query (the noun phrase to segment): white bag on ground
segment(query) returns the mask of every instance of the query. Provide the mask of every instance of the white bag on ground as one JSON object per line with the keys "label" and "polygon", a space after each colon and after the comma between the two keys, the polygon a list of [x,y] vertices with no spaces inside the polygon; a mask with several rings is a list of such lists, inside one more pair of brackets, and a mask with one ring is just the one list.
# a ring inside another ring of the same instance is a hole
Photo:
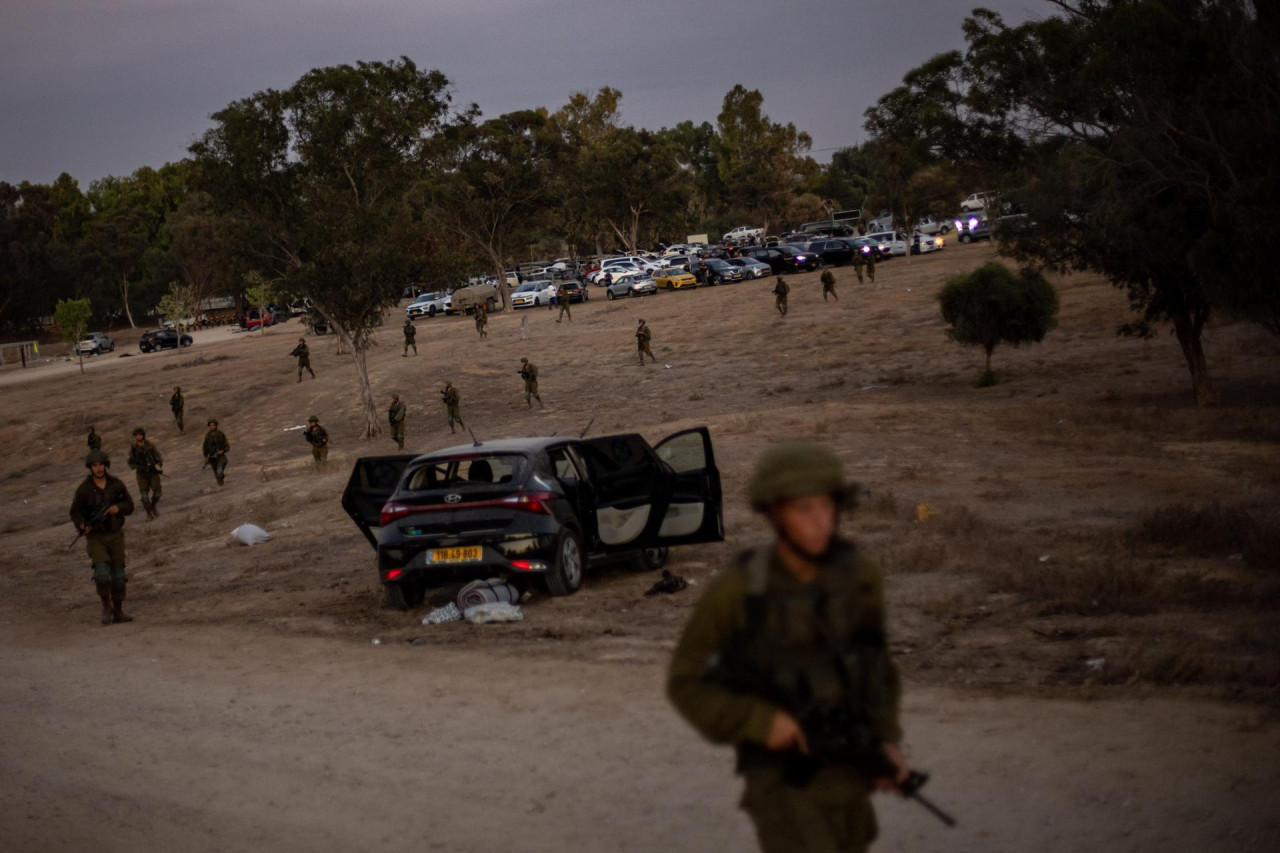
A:
{"label": "white bag on ground", "polygon": [[267,541],[271,538],[270,534],[262,528],[253,524],[243,524],[233,530],[230,535],[244,545],[253,545],[263,543]]}
{"label": "white bag on ground", "polygon": [[495,602],[476,605],[465,610],[464,615],[466,621],[475,624],[522,621],[523,613],[518,606],[504,602]]}
{"label": "white bag on ground", "polygon": [[452,601],[444,606],[433,609],[422,621],[423,625],[441,624],[454,621],[459,621],[463,619],[463,613]]}

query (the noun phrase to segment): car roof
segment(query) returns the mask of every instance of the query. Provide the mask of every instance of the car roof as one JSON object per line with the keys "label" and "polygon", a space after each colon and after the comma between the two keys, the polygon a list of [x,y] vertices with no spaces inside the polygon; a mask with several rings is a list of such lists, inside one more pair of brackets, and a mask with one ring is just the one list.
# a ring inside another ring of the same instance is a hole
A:
{"label": "car roof", "polygon": [[414,460],[447,456],[469,455],[489,453],[517,453],[524,454],[540,452],[553,445],[565,443],[575,443],[580,441],[570,436],[543,436],[483,441],[478,444],[470,443],[451,446],[422,454]]}

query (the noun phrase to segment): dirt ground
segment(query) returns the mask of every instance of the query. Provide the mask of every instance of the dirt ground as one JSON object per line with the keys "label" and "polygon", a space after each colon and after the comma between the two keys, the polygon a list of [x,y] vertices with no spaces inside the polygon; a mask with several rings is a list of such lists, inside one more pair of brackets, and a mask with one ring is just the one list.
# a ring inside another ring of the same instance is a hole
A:
{"label": "dirt ground", "polygon": [[[409,405],[408,447],[425,451],[452,444],[436,391],[447,377],[461,389],[463,416],[481,439],[558,432],[638,431],[653,440],[694,424],[710,426],[725,487],[728,543],[675,550],[669,567],[695,584],[677,596],[644,598],[653,577],[603,568],[572,598],[534,597],[519,625],[422,627],[421,615],[382,610],[370,550],[337,503],[355,457],[395,451],[390,439],[359,440],[354,370],[329,339],[310,338],[317,377],[298,384],[289,352],[301,331],[297,321],[254,335],[197,334],[194,348],[125,358],[134,336],[85,372],[46,367],[0,375],[0,639],[2,658],[0,789],[16,807],[0,825],[0,849],[442,849],[734,849],[749,844],[749,827],[735,811],[728,755],[702,745],[664,706],[661,668],[703,582],[762,534],[742,498],[753,459],[774,440],[806,436],[830,443],[868,492],[846,527],[886,568],[893,648],[906,677],[908,746],[965,825],[949,834],[910,804],[884,803],[884,850],[1275,850],[1280,648],[1277,495],[1280,490],[1280,345],[1251,324],[1216,322],[1205,341],[1225,405],[1197,411],[1175,340],[1115,337],[1129,315],[1123,294],[1091,276],[1060,279],[1061,323],[1039,346],[996,351],[997,386],[975,389],[981,354],[947,341],[935,299],[944,278],[990,259],[991,246],[961,246],[880,266],[877,287],[838,269],[839,302],[823,304],[816,275],[792,276],[791,315],[776,317],[770,280],[607,303],[599,290],[562,325],[546,309],[494,317],[484,343],[464,317],[419,321],[418,356],[400,357],[399,318],[390,319],[369,362],[381,408],[397,390]],[[131,428],[142,422],[167,458],[160,520],[129,519],[131,626],[100,628],[86,561],[65,516],[92,422],[122,471]],[[201,423],[216,415],[233,445],[225,489],[200,467]],[[298,427],[314,412],[332,435],[329,470],[315,473]],[[522,354],[539,364],[545,409],[526,410],[516,372]],[[659,365],[636,366],[633,333],[637,317],[650,321]],[[272,542],[246,549],[227,537],[243,521],[268,528]],[[187,394],[187,434],[178,436],[166,405],[174,384]]]}

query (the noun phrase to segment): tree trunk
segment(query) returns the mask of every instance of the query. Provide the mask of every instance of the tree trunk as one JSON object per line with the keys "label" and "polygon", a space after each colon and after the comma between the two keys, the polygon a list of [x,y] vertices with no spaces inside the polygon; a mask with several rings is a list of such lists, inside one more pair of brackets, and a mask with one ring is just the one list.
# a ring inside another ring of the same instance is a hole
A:
{"label": "tree trunk", "polygon": [[131,329],[136,327],[132,318],[130,309],[128,296],[129,292],[128,276],[122,276],[120,284],[120,290],[125,313]]}
{"label": "tree trunk", "polygon": [[511,305],[511,289],[509,284],[508,284],[503,262],[497,251],[491,246],[485,246],[490,257],[498,276],[498,288],[502,298],[503,309],[509,309]]}
{"label": "tree trunk", "polygon": [[1189,310],[1169,313],[1174,323],[1175,332],[1189,370],[1198,407],[1218,405],[1220,399],[1209,372],[1202,344],[1202,332],[1209,315],[1209,308],[1198,310]]}
{"label": "tree trunk", "polygon": [[360,406],[365,418],[365,428],[362,438],[372,438],[382,435],[381,424],[375,404],[367,365],[366,350],[358,347],[345,328],[334,323],[333,328],[337,331],[340,341],[350,348],[352,353],[357,375],[360,402]]}

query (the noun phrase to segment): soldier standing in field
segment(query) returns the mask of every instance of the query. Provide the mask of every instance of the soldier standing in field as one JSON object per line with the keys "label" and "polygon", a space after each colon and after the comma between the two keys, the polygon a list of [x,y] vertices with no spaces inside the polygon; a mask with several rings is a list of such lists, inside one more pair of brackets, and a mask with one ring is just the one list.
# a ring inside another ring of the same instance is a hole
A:
{"label": "soldier standing in field", "polygon": [[824,301],[827,301],[828,294],[838,300],[838,296],[835,290],[835,281],[834,276],[831,270],[827,269],[822,274],[820,280],[823,288],[822,293]]}
{"label": "soldier standing in field", "polygon": [[772,292],[775,296],[775,307],[784,319],[788,309],[788,302],[789,286],[780,274],[776,279],[775,287]]}
{"label": "soldier standing in field", "polygon": [[481,304],[476,307],[475,316],[475,326],[480,338],[483,339],[487,337],[487,327],[488,321],[487,314],[487,310],[484,304]]}
{"label": "soldier standing in field", "polygon": [[102,442],[101,437],[97,434],[93,425],[88,425],[87,441],[87,445],[90,451],[101,450],[102,446]]}
{"label": "soldier standing in field", "polygon": [[866,259],[863,246],[857,246],[853,254],[853,263],[859,284],[863,284],[863,271],[866,263]]}
{"label": "soldier standing in field", "polygon": [[404,349],[401,357],[406,357],[411,346],[416,357],[418,353],[416,345],[416,330],[410,318],[406,317],[403,328],[404,342]]}
{"label": "soldier standing in field", "polygon": [[216,419],[210,418],[207,423],[208,431],[203,441],[202,450],[206,461],[205,466],[212,467],[216,479],[217,485],[222,486],[224,482],[225,470],[227,463],[227,457],[230,447],[229,442],[224,433],[220,430]]}
{"label": "soldier standing in field", "polygon": [[157,505],[162,493],[162,456],[154,444],[147,439],[145,428],[139,425],[132,432],[134,443],[130,448],[127,463],[130,468],[134,470],[142,504],[149,520],[158,517]]}
{"label": "soldier standing in field", "polygon": [[562,283],[558,287],[556,292],[560,310],[556,323],[560,323],[562,319],[567,315],[571,323],[572,318],[571,315],[569,293],[567,286]]}
{"label": "soldier standing in field", "polygon": [[290,355],[298,358],[298,382],[302,382],[302,374],[305,369],[314,380],[317,377],[311,367],[309,355],[309,348],[304,338],[299,338],[299,344],[290,352]]}
{"label": "soldier standing in field", "polygon": [[92,566],[93,578],[102,606],[101,623],[105,625],[134,621],[123,612],[127,578],[125,572],[126,563],[124,518],[133,512],[133,502],[123,482],[108,473],[110,462],[108,455],[100,450],[91,450],[84,461],[89,474],[76,490],[70,510],[70,519],[86,540],[86,550]]}
{"label": "soldier standing in field", "polygon": [[867,269],[867,273],[870,283],[874,284],[876,267],[877,262],[878,246],[873,246],[870,252],[866,254]]}
{"label": "soldier standing in field", "polygon": [[397,444],[399,449],[404,450],[405,426],[407,411],[405,404],[401,402],[399,394],[392,394],[392,403],[388,411],[388,416],[393,439]]}
{"label": "soldier standing in field", "polygon": [[170,407],[181,435],[184,430],[184,425],[183,420],[185,401],[179,386],[175,386],[174,391],[169,400]]}
{"label": "soldier standing in field", "polygon": [[318,468],[327,463],[328,449],[328,432],[319,422],[318,416],[312,414],[308,419],[308,425],[304,433],[304,437],[311,446],[313,459]]}
{"label": "soldier standing in field", "polygon": [[451,381],[445,380],[442,392],[442,401],[446,405],[448,422],[452,434],[456,433],[455,424],[465,428],[460,412],[460,391],[452,385]]}
{"label": "soldier standing in field", "polygon": [[527,359],[522,357],[519,374],[524,381],[525,398],[528,406],[532,408],[532,399],[537,399],[541,408],[543,404],[538,389],[538,368]]}
{"label": "soldier standing in field", "polygon": [[[734,567],[714,578],[696,606],[672,657],[667,692],[677,709],[707,740],[736,746],[738,772],[746,779],[742,805],[753,821],[764,853],[864,852],[878,833],[870,796],[873,789],[893,790],[908,778],[909,769],[899,749],[899,679],[888,651],[882,574],[874,562],[838,532],[839,513],[855,503],[855,485],[844,481],[839,457],[819,445],[799,442],[777,445],[762,455],[749,488],[750,502],[774,530],[774,542],[741,554]],[[856,760],[848,743],[867,744]]]}
{"label": "soldier standing in field", "polygon": [[640,366],[645,366],[644,358],[646,353],[655,364],[656,360],[651,350],[651,332],[644,319],[639,319],[636,334],[637,346]]}

